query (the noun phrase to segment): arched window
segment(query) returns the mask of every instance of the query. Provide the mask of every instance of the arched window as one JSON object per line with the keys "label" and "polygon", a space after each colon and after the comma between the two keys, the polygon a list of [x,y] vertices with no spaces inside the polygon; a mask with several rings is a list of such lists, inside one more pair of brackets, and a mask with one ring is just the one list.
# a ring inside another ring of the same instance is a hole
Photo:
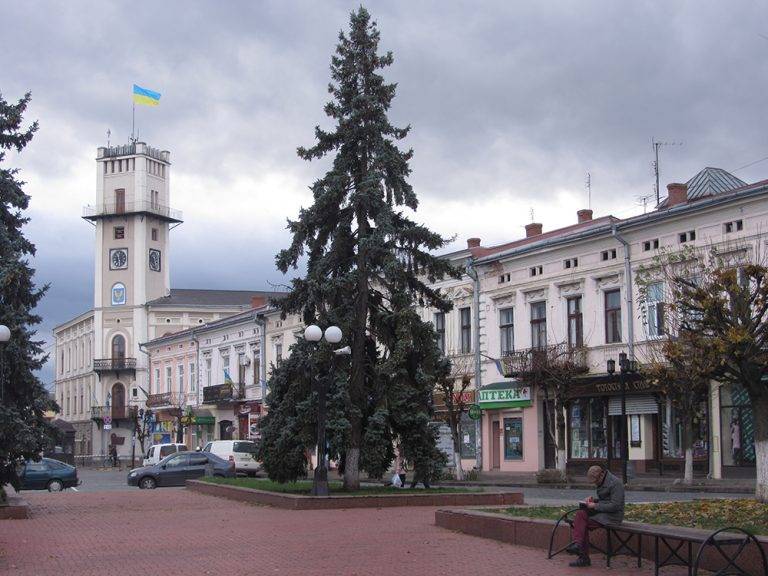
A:
{"label": "arched window", "polygon": [[112,404],[111,409],[113,420],[118,419],[122,419],[126,417],[126,405],[125,388],[120,382],[113,384],[111,391]]}
{"label": "arched window", "polygon": [[112,340],[111,350],[112,352],[111,356],[113,360],[124,360],[126,356],[126,348],[125,339],[122,335],[118,334]]}

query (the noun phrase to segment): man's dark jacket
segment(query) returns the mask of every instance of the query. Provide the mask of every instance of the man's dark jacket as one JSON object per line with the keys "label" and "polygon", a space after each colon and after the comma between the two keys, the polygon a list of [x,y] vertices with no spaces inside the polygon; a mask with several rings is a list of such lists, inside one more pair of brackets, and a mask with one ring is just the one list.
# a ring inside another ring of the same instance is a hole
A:
{"label": "man's dark jacket", "polygon": [[591,515],[590,518],[604,524],[622,523],[624,515],[625,498],[624,487],[621,480],[606,470],[603,481],[597,488],[597,503],[595,509],[596,514]]}

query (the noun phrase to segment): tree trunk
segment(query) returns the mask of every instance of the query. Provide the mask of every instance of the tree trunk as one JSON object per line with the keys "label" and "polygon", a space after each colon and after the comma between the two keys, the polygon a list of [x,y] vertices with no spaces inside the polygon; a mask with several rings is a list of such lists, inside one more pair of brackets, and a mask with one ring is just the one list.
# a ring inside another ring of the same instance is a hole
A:
{"label": "tree trunk", "polygon": [[557,436],[556,440],[557,454],[557,468],[565,475],[567,460],[565,439],[566,433],[566,424],[564,410],[562,403],[555,401],[555,408],[557,427]]}
{"label": "tree trunk", "polygon": [[350,446],[347,450],[345,458],[344,481],[344,488],[347,490],[358,490],[360,485],[359,478],[359,455],[360,457],[359,440],[358,442],[358,446],[354,447]]}
{"label": "tree trunk", "polygon": [[461,455],[460,451],[454,448],[455,470],[455,479],[460,481],[464,480],[464,476],[461,461]]}
{"label": "tree trunk", "polygon": [[768,503],[768,398],[764,397],[752,399],[754,426],[755,456],[756,458],[756,487],[755,496],[757,500],[764,503]]}
{"label": "tree trunk", "polygon": [[684,437],[685,458],[684,465],[684,484],[693,484],[693,424],[691,420],[691,416],[690,413],[685,420]]}

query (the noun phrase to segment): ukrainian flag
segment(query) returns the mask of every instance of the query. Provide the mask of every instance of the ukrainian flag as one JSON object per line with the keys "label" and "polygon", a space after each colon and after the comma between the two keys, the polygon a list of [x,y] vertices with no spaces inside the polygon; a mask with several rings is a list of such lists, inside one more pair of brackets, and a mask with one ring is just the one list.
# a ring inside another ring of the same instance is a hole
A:
{"label": "ukrainian flag", "polygon": [[161,94],[134,84],[133,87],[133,99],[134,103],[152,106],[158,106]]}

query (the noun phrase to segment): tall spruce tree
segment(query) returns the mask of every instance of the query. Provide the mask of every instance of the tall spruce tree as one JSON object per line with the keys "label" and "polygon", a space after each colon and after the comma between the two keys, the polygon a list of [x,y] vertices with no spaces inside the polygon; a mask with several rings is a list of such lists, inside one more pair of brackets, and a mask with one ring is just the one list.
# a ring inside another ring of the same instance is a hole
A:
{"label": "tall spruce tree", "polygon": [[[404,414],[392,414],[392,410],[418,410],[419,422],[408,435],[409,441],[424,444],[418,455],[434,455],[434,437],[421,422],[430,415],[427,391],[435,381],[434,338],[423,334],[431,329],[422,325],[411,309],[417,303],[447,311],[449,304],[427,284],[447,274],[456,274],[447,261],[434,258],[430,252],[445,245],[445,239],[410,219],[405,210],[416,211],[418,200],[408,180],[412,150],[401,151],[395,142],[406,137],[411,127],[397,128],[390,123],[387,115],[395,94],[396,84],[387,84],[379,71],[393,63],[392,53],[378,54],[379,33],[368,12],[362,7],[351,14],[349,34],[342,32],[331,65],[332,82],[328,89],[332,97],[324,111],[336,124],[330,131],[315,127],[316,145],[298,149],[299,156],[307,161],[333,155],[332,168],[311,186],[315,202],[287,226],[294,236],[290,247],[277,255],[277,267],[285,273],[307,254],[307,277],[293,281],[291,295],[281,303],[286,313],[301,313],[305,322],[339,325],[351,341],[352,352],[348,378],[337,378],[332,387],[329,424],[343,463],[345,488],[357,489],[361,467],[376,476],[392,457],[393,419],[407,420]],[[407,354],[398,345],[399,323],[421,328],[409,336],[416,349]],[[382,373],[381,365],[393,366],[394,361],[403,372],[398,376]],[[417,388],[420,402],[411,397]],[[398,402],[391,396],[398,390]]]}
{"label": "tall spruce tree", "polygon": [[53,436],[53,430],[44,417],[44,411],[56,407],[34,373],[46,361],[40,341],[35,340],[35,327],[42,319],[32,312],[48,287],[36,288],[33,279],[34,270],[29,266],[29,258],[35,254],[35,246],[23,236],[22,227],[30,220],[21,214],[28,207],[29,197],[22,190],[24,182],[17,179],[18,169],[3,167],[6,151],[13,149],[20,153],[30,141],[38,127],[36,122],[26,128],[22,128],[22,117],[31,98],[29,93],[15,104],[8,104],[0,95],[0,323],[11,330],[11,341],[0,344],[0,383],[2,387],[0,401],[0,498],[4,497],[3,486],[11,484],[18,488],[16,466],[21,459],[36,458]]}

